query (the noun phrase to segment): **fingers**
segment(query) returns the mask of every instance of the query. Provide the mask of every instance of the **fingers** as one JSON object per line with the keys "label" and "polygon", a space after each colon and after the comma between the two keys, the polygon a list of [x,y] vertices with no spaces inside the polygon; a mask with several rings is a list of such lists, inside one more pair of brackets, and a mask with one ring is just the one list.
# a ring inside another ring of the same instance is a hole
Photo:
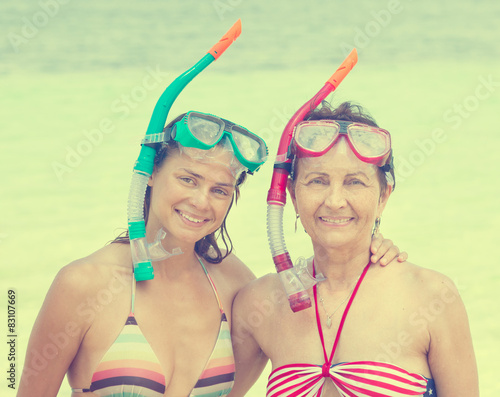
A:
{"label": "fingers", "polygon": [[372,236],[372,242],[370,248],[372,254],[376,254],[379,250],[381,245],[384,240],[383,235],[380,233],[378,233]]}
{"label": "fingers", "polygon": [[406,251],[404,251],[400,253],[397,258],[398,262],[404,262],[408,259],[408,255]]}
{"label": "fingers", "polygon": [[371,260],[373,264],[374,263],[380,262],[379,264],[383,266],[387,265],[391,261],[398,257],[400,252],[398,247],[393,244],[392,240],[384,239],[377,250],[372,256]]}
{"label": "fingers", "polygon": [[372,254],[371,258],[371,262],[383,266],[385,266],[395,260],[400,263],[405,262],[408,258],[408,254],[405,252],[400,252],[399,248],[389,239],[385,239],[381,233],[376,233],[372,238],[372,242],[370,248]]}

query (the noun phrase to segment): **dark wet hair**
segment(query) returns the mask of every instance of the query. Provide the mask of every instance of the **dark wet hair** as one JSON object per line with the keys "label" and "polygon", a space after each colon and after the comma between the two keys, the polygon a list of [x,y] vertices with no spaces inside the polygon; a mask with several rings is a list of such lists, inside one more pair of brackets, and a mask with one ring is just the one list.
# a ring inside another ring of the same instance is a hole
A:
{"label": "dark wet hair", "polygon": [[[227,231],[226,220],[233,203],[237,203],[240,193],[239,188],[246,179],[247,172],[243,171],[239,176],[236,182],[235,191],[227,212],[225,217],[220,227],[215,231],[199,240],[195,244],[195,252],[209,263],[217,264],[231,254],[233,247],[231,239]],[[180,150],[177,142],[173,141],[167,144],[162,144],[158,149],[154,161],[154,171],[157,171],[163,164],[166,158],[173,153]],[[147,186],[144,204],[144,220],[147,225],[150,206],[151,194],[151,187]],[[115,238],[111,243],[130,244],[128,229]],[[168,128],[184,117],[185,113],[172,120],[165,128]],[[221,239],[227,253],[223,254],[217,243]]]}
{"label": "dark wet hair", "polygon": [[[328,102],[323,101],[320,108],[315,109],[309,112],[304,118],[304,120],[329,120],[350,121],[369,125],[375,127],[379,127],[373,117],[359,105],[347,101],[340,104],[337,108],[333,108]],[[384,171],[377,167],[377,173],[381,188],[381,194],[383,194],[387,188],[388,182]],[[292,171],[290,175],[291,178],[294,182],[297,172],[297,161],[294,161],[292,167]],[[394,170],[393,168],[389,171],[394,182],[393,191],[395,187],[395,177]]]}

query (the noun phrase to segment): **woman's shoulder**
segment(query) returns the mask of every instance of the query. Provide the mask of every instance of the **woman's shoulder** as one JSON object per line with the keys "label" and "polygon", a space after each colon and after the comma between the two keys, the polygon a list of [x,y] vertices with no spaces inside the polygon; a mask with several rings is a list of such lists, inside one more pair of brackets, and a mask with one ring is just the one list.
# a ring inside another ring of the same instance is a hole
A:
{"label": "woman's shoulder", "polygon": [[242,261],[233,253],[231,253],[218,264],[209,264],[209,270],[211,274],[217,273],[229,283],[239,290],[250,282],[255,279],[255,275],[246,264]]}
{"label": "woman's shoulder", "polygon": [[254,291],[257,293],[270,292],[281,286],[280,276],[276,273],[269,273],[256,279],[246,287],[248,291]]}
{"label": "woman's shoulder", "polygon": [[279,277],[277,273],[270,273],[253,280],[246,285],[239,292],[237,297],[240,305],[251,304],[255,304],[255,302],[262,302],[264,301],[278,306],[288,301],[287,297]]}
{"label": "woman's shoulder", "polygon": [[395,279],[394,282],[402,288],[408,291],[414,296],[432,300],[437,298],[444,299],[458,296],[458,291],[454,283],[451,278],[440,272],[429,268],[424,267],[408,262],[403,262],[405,263],[392,265],[392,269],[387,269]]}
{"label": "woman's shoulder", "polygon": [[113,279],[131,279],[132,275],[132,270],[129,245],[119,244],[110,244],[86,256],[73,261],[60,269],[54,280],[54,286],[65,289],[69,289],[75,293],[81,292],[87,294],[94,291],[99,290],[110,283]]}
{"label": "woman's shoulder", "polygon": [[[40,324],[50,328],[52,323],[64,322],[74,324],[79,327],[83,335],[89,328],[97,313],[104,313],[102,303],[115,294],[127,291],[125,286],[131,286],[133,274],[130,263],[127,267],[126,256],[126,247],[121,248],[107,246],[85,257],[76,260],[61,268],[53,280],[40,311]],[[88,313],[93,314],[89,318]]]}

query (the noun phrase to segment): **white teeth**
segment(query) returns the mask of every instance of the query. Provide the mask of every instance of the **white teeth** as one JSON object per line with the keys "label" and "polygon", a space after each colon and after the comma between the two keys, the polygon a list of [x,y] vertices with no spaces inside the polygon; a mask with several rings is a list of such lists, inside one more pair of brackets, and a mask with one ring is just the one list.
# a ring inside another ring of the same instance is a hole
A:
{"label": "white teeth", "polygon": [[190,216],[180,211],[178,212],[185,218],[190,221],[196,223],[200,223],[204,221],[199,219],[198,219],[190,217]]}
{"label": "white teeth", "polygon": [[329,223],[339,224],[343,224],[349,222],[351,218],[339,219],[335,219],[325,218],[321,217],[321,221],[322,220]]}

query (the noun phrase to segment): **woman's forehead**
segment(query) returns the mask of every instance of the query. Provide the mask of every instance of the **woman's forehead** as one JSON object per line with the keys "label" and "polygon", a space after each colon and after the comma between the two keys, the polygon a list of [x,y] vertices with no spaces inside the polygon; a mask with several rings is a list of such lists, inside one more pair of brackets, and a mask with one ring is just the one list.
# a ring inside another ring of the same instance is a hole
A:
{"label": "woman's forehead", "polygon": [[222,151],[218,154],[211,153],[213,154],[208,158],[201,157],[197,158],[193,158],[183,153],[178,153],[169,159],[172,168],[178,171],[187,171],[196,174],[206,180],[214,182],[235,185],[236,180],[229,166],[231,159],[231,155],[224,151]]}
{"label": "woman's forehead", "polygon": [[308,173],[315,172],[331,174],[332,173],[352,174],[361,172],[365,174],[369,177],[377,177],[377,170],[376,166],[362,161],[354,154],[349,146],[344,139],[340,139],[328,152],[321,156],[317,157],[307,157],[299,159],[299,174],[301,171]]}

